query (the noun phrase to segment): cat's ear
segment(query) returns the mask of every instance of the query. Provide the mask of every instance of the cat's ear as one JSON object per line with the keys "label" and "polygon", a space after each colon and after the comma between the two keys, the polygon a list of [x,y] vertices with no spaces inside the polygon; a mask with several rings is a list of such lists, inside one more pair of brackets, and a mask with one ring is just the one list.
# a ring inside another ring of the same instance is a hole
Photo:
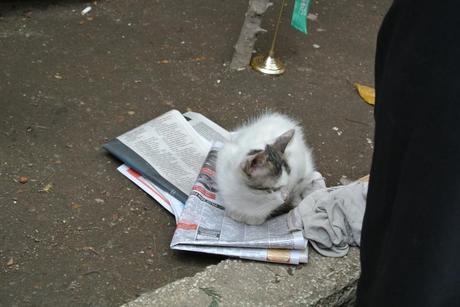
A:
{"label": "cat's ear", "polygon": [[282,153],[284,153],[285,150],[287,146],[291,140],[294,135],[295,131],[294,129],[290,129],[278,137],[273,144],[274,145],[271,145],[274,149]]}
{"label": "cat's ear", "polygon": [[249,177],[251,177],[255,172],[263,167],[264,167],[267,157],[264,151],[259,151],[256,153],[252,154],[250,153],[246,158],[240,165],[243,172]]}

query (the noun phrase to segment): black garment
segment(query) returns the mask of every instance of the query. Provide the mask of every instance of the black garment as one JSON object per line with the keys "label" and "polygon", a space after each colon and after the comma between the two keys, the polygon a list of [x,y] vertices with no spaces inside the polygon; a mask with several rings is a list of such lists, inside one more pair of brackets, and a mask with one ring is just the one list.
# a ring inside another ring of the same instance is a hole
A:
{"label": "black garment", "polygon": [[460,306],[460,1],[396,0],[384,20],[378,36],[375,72],[376,92],[375,129],[375,145],[366,210],[363,223],[361,245],[361,276],[358,287],[357,306]]}

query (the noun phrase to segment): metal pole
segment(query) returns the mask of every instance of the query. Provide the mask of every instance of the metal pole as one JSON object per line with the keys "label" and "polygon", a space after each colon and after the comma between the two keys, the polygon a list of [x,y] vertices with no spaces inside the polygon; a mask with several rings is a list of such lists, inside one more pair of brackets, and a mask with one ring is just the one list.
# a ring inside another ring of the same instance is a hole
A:
{"label": "metal pole", "polygon": [[281,6],[278,17],[277,22],[275,27],[275,31],[273,37],[270,50],[269,51],[269,55],[273,56],[274,55],[275,47],[279,29],[284,8],[286,0],[283,0]]}
{"label": "metal pole", "polygon": [[282,16],[286,0],[282,0],[281,6],[276,24],[274,33],[270,48],[267,56],[260,54],[253,57],[250,64],[253,69],[260,72],[264,74],[277,75],[284,73],[285,67],[283,63],[277,58],[275,58],[275,48],[278,34]]}

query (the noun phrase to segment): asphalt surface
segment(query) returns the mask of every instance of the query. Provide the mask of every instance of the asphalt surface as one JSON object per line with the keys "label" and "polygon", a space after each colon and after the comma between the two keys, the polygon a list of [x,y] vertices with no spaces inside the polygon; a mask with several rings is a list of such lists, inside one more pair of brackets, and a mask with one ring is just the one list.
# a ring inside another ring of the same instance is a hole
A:
{"label": "asphalt surface", "polygon": [[[183,0],[92,1],[92,10],[83,17],[80,13],[89,3],[80,1],[5,1],[0,6],[0,306],[115,306],[131,300],[139,294],[200,271],[207,265],[219,263],[219,257],[170,251],[169,246],[175,219],[115,170],[119,163],[100,148],[107,141],[173,108],[200,112],[229,129],[262,110],[271,109],[286,113],[296,118],[304,125],[308,142],[313,148],[318,168],[327,179],[329,185],[336,185],[343,176],[352,179],[368,174],[372,151],[373,109],[359,98],[353,87],[354,81],[372,85],[376,33],[390,1],[344,0],[312,3],[311,12],[319,15],[315,21],[309,21],[310,33],[307,37],[289,26],[290,2],[280,30],[277,53],[287,65],[287,72],[281,77],[265,76],[252,71],[233,72],[228,69],[233,45],[237,39],[248,1]],[[272,30],[277,10],[272,9],[264,20],[264,26]],[[257,43],[257,50],[267,51],[269,35],[263,35]]]}

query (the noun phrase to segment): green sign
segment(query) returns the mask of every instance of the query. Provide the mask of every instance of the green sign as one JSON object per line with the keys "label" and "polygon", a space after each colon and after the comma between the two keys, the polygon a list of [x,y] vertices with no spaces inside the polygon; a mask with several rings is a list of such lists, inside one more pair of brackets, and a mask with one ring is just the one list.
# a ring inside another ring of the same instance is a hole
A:
{"label": "green sign", "polygon": [[306,34],[307,34],[307,17],[310,4],[310,0],[295,0],[294,8],[293,10],[291,22],[291,26]]}

